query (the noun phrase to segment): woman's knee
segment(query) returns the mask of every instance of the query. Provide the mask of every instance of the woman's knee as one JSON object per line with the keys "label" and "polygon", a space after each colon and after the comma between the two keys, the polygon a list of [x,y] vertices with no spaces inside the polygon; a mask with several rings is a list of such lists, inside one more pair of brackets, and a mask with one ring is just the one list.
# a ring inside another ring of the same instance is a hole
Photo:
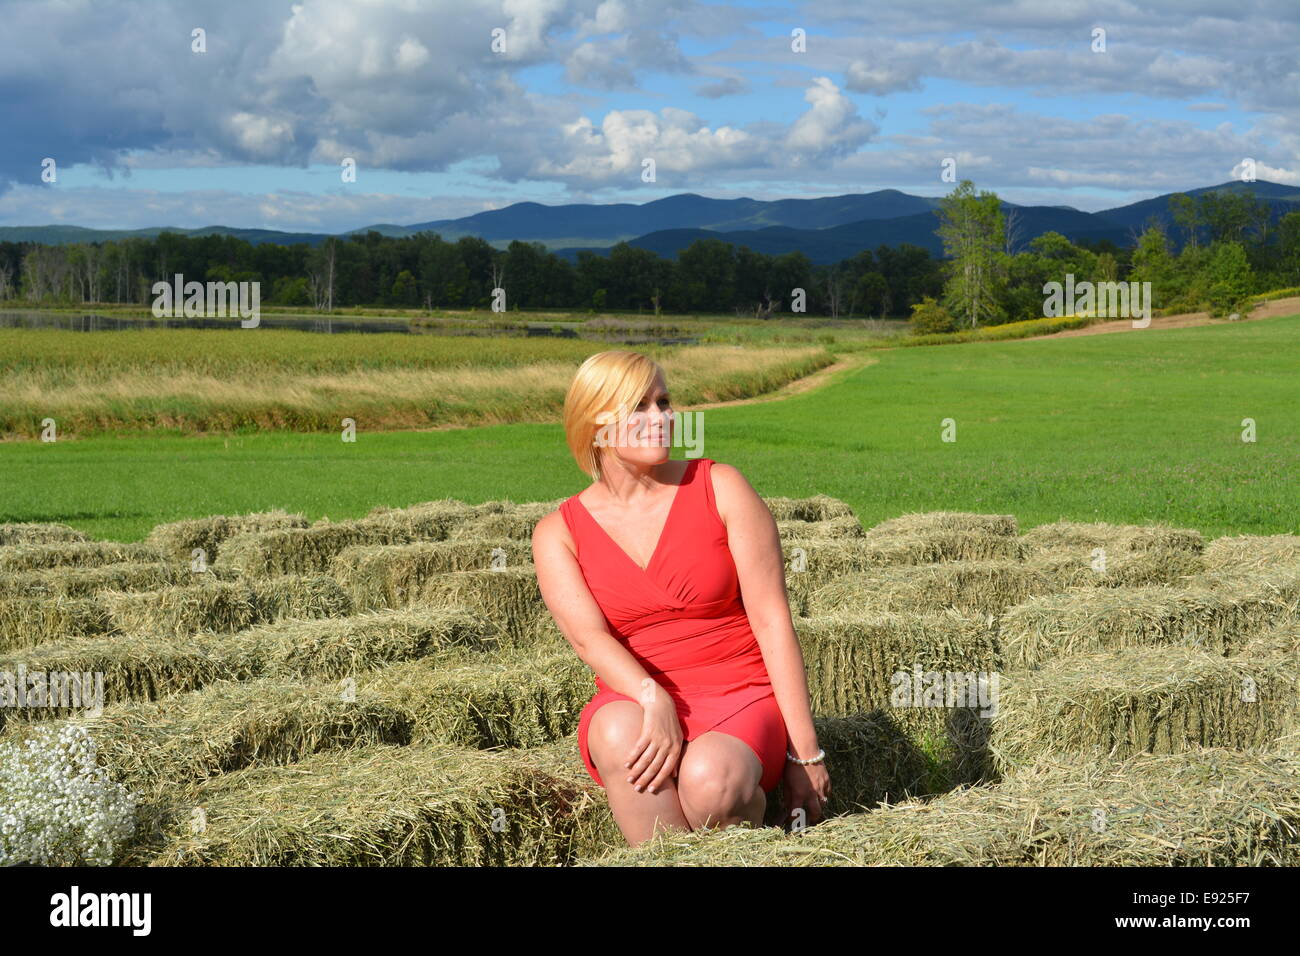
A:
{"label": "woman's knee", "polygon": [[593,716],[588,727],[588,745],[593,760],[599,768],[602,761],[621,764],[625,753],[639,737],[643,723],[643,709],[635,701],[615,700],[600,707]]}
{"label": "woman's knee", "polygon": [[754,797],[755,785],[750,767],[733,755],[715,748],[706,754],[695,753],[692,759],[684,759],[678,771],[677,786],[680,797],[694,808],[702,811],[707,810],[716,814],[731,815],[747,805]]}

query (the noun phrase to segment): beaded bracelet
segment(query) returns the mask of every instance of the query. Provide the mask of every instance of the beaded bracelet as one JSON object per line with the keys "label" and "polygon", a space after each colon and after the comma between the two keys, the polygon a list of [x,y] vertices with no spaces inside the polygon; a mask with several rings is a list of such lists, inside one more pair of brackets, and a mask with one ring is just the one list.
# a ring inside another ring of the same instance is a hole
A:
{"label": "beaded bracelet", "polygon": [[788,750],[787,753],[787,759],[795,764],[804,765],[811,765],[821,763],[825,758],[825,750],[820,748],[817,757],[804,759],[794,757]]}

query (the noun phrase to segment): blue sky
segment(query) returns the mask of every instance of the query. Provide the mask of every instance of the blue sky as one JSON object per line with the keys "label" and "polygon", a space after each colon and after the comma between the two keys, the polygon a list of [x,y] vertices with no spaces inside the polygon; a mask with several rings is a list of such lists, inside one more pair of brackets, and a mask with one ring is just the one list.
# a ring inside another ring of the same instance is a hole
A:
{"label": "blue sky", "polygon": [[[710,196],[809,197],[894,188],[921,195],[943,195],[940,162],[954,157],[959,175],[1014,202],[1070,205],[1090,211],[1231,179],[1243,157],[1254,158],[1259,179],[1300,186],[1300,0],[920,0],[888,5],[836,0],[813,3],[700,3],[683,0],[101,0],[57,3],[8,0],[0,5],[0,225],[72,224],[103,228],[211,225],[339,232],[378,222],[413,223],[460,216],[517,202],[641,202],[688,190]],[[339,161],[348,155],[359,164],[356,183],[340,182]],[[41,182],[41,160],[57,162],[57,183]],[[191,50],[191,30],[206,30],[206,52]],[[641,181],[642,160],[655,159],[656,182]],[[504,30],[505,51],[490,49],[492,29]],[[795,28],[806,34],[806,50],[791,49]],[[1093,49],[1097,27],[1105,30],[1105,50]]]}

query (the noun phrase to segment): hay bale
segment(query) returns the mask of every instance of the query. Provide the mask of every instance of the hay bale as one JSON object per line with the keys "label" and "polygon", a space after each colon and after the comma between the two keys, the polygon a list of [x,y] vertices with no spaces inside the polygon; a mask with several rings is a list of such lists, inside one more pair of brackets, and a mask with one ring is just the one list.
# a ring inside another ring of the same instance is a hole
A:
{"label": "hay bale", "polygon": [[1146,549],[1124,550],[1115,547],[1102,552],[1081,548],[1043,548],[1026,555],[1025,564],[1053,577],[1058,582],[1058,591],[1068,587],[1139,587],[1151,585],[1186,585],[1188,578],[1204,571],[1204,560],[1200,554],[1186,548],[1174,548],[1157,545]]}
{"label": "hay bale", "polygon": [[1245,644],[1241,651],[1241,657],[1269,656],[1278,654],[1287,655],[1300,655],[1300,619],[1290,618],[1280,621],[1270,628],[1262,630]]}
{"label": "hay bale", "polygon": [[[977,681],[1001,671],[1001,656],[994,626],[986,616],[949,610],[934,612],[902,612],[878,611],[828,613],[795,621],[808,680],[812,713],[822,716],[870,715],[885,721],[901,743],[928,754],[935,789],[983,778],[988,773],[987,746],[988,722],[985,705],[948,692],[948,674]],[[938,693],[931,693],[938,680]]]}
{"label": "hay bale", "polygon": [[777,522],[788,521],[821,522],[838,518],[856,518],[855,512],[846,502],[829,496],[819,494],[811,497],[793,498],[780,496],[764,497],[763,500]]}
{"label": "hay bale", "polygon": [[1105,549],[1111,556],[1152,550],[1181,551],[1198,554],[1203,551],[1205,543],[1200,531],[1157,523],[1142,525],[1127,525],[1098,522],[1085,523],[1061,520],[1056,522],[1039,525],[1021,535],[1030,556],[1042,552],[1082,552],[1089,553],[1098,548]]}
{"label": "hay bale", "polygon": [[836,817],[793,834],[774,828],[662,833],[638,848],[623,848],[576,864],[600,866],[1222,866],[1295,866],[1300,860],[1300,753],[1279,749],[1259,754],[1211,748],[1166,755],[1140,754],[1123,761],[1048,754],[994,786],[966,788],[928,800],[914,800],[875,811]]}
{"label": "hay bale", "polygon": [[977,561],[955,561],[901,568],[884,568],[844,574],[810,593],[801,614],[813,617],[838,610],[919,611],[953,608],[964,611],[999,614],[1008,607],[1018,604],[1033,595],[1053,593],[1063,588],[1056,580],[1043,571],[1019,561],[1002,559]]}
{"label": "hay bale", "polygon": [[[152,865],[287,866],[398,866],[565,865],[579,854],[610,847],[613,837],[607,810],[603,816],[591,797],[591,789],[537,767],[537,760],[431,743],[406,746],[383,745],[317,754],[289,766],[254,767],[210,779],[174,799],[170,805],[151,808],[166,839],[156,856],[147,856],[155,847],[138,847],[124,862],[148,862]],[[204,809],[205,825],[195,834],[189,826],[195,806]]]}
{"label": "hay bale", "polygon": [[363,545],[346,548],[330,561],[329,572],[350,594],[358,607],[399,607],[417,598],[429,576],[443,573],[474,570],[490,570],[494,567],[531,568],[531,542],[522,540],[450,539],[438,542],[422,542],[404,545]]}
{"label": "hay bale", "polygon": [[[132,591],[156,589],[167,586],[194,583],[197,577],[188,564],[123,562],[89,567],[60,567],[0,574],[0,596],[48,598],[59,597],[89,597],[106,590]],[[228,571],[208,568],[215,578],[229,580],[233,577]]]}
{"label": "hay bale", "polygon": [[18,544],[0,549],[0,572],[16,572],[72,566],[87,567],[128,562],[161,562],[165,559],[159,548],[145,543],[125,543],[109,541],[58,541],[46,543]]}
{"label": "hay bale", "polygon": [[0,654],[70,637],[107,633],[112,627],[111,616],[98,598],[70,598],[56,597],[22,597],[0,598]]}
{"label": "hay bale", "polygon": [[557,510],[562,501],[533,502],[518,504],[506,503],[507,507],[501,512],[477,515],[454,525],[449,532],[448,539],[452,541],[485,541],[496,545],[518,540],[530,542],[537,523],[549,514]]}
{"label": "hay bale", "polygon": [[1254,578],[1211,579],[1195,576],[1187,579],[1189,587],[1072,588],[1060,594],[1033,597],[1005,612],[1000,619],[1000,636],[1008,668],[1036,667],[1059,657],[1158,644],[1190,643],[1221,654],[1233,655],[1259,631],[1296,615],[1300,592],[1300,573],[1283,571]]}
{"label": "hay bale", "polygon": [[333,579],[323,575],[287,575],[259,581],[211,581],[196,585],[171,587],[147,592],[105,592],[96,598],[108,611],[118,633],[151,632],[178,635],[202,631],[231,632],[282,618],[335,617],[352,613],[352,603],[346,592]]}
{"label": "hay bale", "polygon": [[65,524],[53,523],[0,523],[0,547],[18,545],[66,542],[82,542],[90,540],[86,534]]}
{"label": "hay bale", "polygon": [[1300,563],[1300,535],[1280,534],[1267,536],[1244,535],[1215,538],[1206,546],[1204,554],[1206,569],[1212,571],[1260,572],[1283,565]]}
{"label": "hay bale", "polygon": [[1046,752],[1077,753],[1098,751],[1123,758],[1139,752],[1176,753],[1195,746],[1240,748],[1266,746],[1278,738],[1300,709],[1300,655],[1232,659],[1177,645],[1132,648],[1109,654],[1078,655],[1047,664],[1039,670],[1017,672],[1001,682],[997,713],[991,727],[990,750],[995,766],[1004,773]]}
{"label": "hay bale", "polygon": [[875,525],[868,533],[868,537],[918,536],[939,535],[950,533],[970,533],[1001,536],[1018,536],[1018,524],[1014,515],[1004,515],[961,512],[938,511],[921,513],[908,513]]}
{"label": "hay bale", "polygon": [[785,520],[775,522],[780,540],[831,539],[860,539],[865,537],[865,532],[857,518],[853,516],[843,516],[817,521]]}
{"label": "hay bale", "polygon": [[[334,619],[291,620],[256,626],[232,635],[200,634],[191,635],[133,634],[71,640],[0,657],[0,672],[103,673],[106,703],[114,705],[197,689],[219,680],[338,680],[391,664],[431,656],[444,660],[479,657],[496,649],[496,633],[477,616],[456,608],[375,612]],[[0,709],[0,728],[7,714],[14,720],[36,720],[69,715],[67,708]]]}
{"label": "hay bale", "polygon": [[[398,606],[459,606],[478,614],[499,630],[504,643],[523,647],[541,644],[543,630],[550,619],[549,610],[542,599],[535,571],[531,565],[506,567],[498,571],[462,571],[432,574],[422,577],[414,574],[397,599]],[[362,586],[362,594],[370,597],[358,609],[382,606],[386,597],[381,589],[378,595]]]}
{"label": "hay bale", "polygon": [[171,559],[177,561],[189,562],[195,549],[203,549],[208,564],[216,560],[221,543],[234,535],[289,528],[306,528],[311,523],[302,514],[290,514],[281,508],[268,511],[229,516],[221,515],[183,520],[156,525],[145,540]]}

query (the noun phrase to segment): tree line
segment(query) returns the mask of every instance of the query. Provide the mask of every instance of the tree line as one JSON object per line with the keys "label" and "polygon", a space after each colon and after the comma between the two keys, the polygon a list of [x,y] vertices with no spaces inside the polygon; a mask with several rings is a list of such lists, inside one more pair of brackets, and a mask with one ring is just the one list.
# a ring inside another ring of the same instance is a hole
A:
{"label": "tree line", "polygon": [[261,282],[263,303],[328,311],[351,306],[444,309],[491,308],[494,290],[503,288],[506,308],[758,316],[800,312],[835,318],[909,316],[920,331],[935,331],[1031,319],[1043,315],[1044,285],[1072,272],[1077,282],[1150,281],[1156,308],[1231,309],[1252,293],[1300,284],[1300,213],[1290,213],[1274,222],[1268,206],[1243,193],[1176,194],[1169,201],[1174,234],[1154,218],[1130,247],[1069,239],[1052,231],[1023,244],[1014,207],[1005,214],[995,192],[980,192],[966,179],[940,202],[937,232],[945,246],[942,260],[917,245],[880,246],[827,266],[814,264],[800,251],[771,256],[718,238],[698,239],[671,260],[621,241],[604,254],[582,250],[573,263],[535,242],[516,241],[499,250],[477,236],[449,241],[432,232],[390,238],[374,231],[329,239],[317,246],[250,242],[230,235],[185,236],[177,233],[66,245],[0,242],[0,300],[77,304],[110,303],[151,304],[153,283],[182,274],[186,281]]}

